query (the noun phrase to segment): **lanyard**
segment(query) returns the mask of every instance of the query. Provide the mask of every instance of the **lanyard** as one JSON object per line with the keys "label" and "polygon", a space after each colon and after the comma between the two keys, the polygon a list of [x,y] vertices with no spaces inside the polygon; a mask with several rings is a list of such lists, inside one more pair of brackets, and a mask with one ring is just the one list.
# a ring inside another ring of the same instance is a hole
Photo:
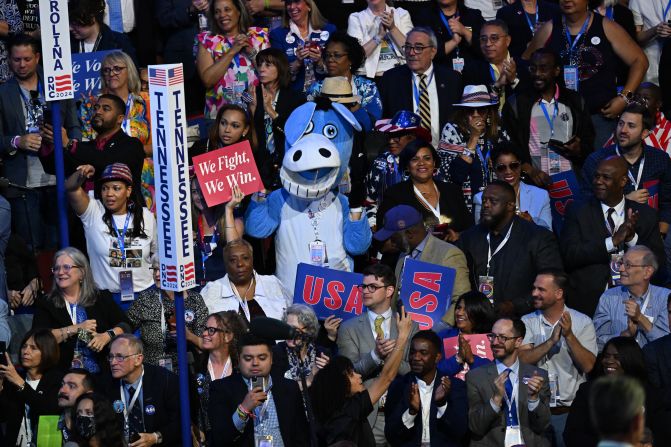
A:
{"label": "lanyard", "polygon": [[554,122],[558,114],[558,103],[555,98],[554,105],[554,110],[552,118],[550,118],[549,114],[545,105],[542,99],[539,102],[542,110],[544,114],[545,118],[549,125],[551,132],[551,139],[554,135]]}
{"label": "lanyard", "polygon": [[[413,89],[415,100],[417,110],[419,109],[420,99],[420,94],[424,91],[420,92],[417,85],[421,82],[420,76],[416,74],[417,80],[417,82],[413,82]],[[428,78],[426,86],[426,91],[428,92],[429,87],[432,81],[434,75],[434,71],[432,71],[431,76]]]}
{"label": "lanyard", "polygon": [[124,410],[123,410],[125,426],[127,432],[128,426],[128,417],[138,398],[143,385],[144,369],[140,379],[140,384],[136,389],[133,395],[129,404],[126,404],[126,391],[123,384],[120,384],[120,395]]}
{"label": "lanyard", "polygon": [[[255,421],[255,428],[263,424],[263,419],[268,407],[271,398],[272,378],[268,375],[268,387],[263,387],[262,385],[263,390],[268,395],[266,400],[261,407],[256,407],[255,411],[256,415]],[[251,391],[251,379],[247,379],[249,380],[248,386]],[[262,381],[263,384],[263,378]]]}
{"label": "lanyard", "polygon": [[[97,37],[91,52],[96,52],[101,41],[102,37],[102,32],[100,32]],[[84,40],[79,42],[80,46],[80,53],[84,53],[86,52],[85,48],[85,44]]]}
{"label": "lanyard", "polygon": [[[651,294],[650,288],[649,287],[645,294],[645,298],[643,302],[640,306],[640,313],[644,315],[649,303],[650,298]],[[630,299],[633,298],[630,294]]]}
{"label": "lanyard", "polygon": [[252,321],[251,320],[250,312],[246,297],[247,293],[255,282],[255,278],[253,275],[250,284],[245,292],[245,294],[241,297],[237,288],[230,280],[230,276],[228,279],[230,287],[238,301],[240,307],[243,311],[248,322]]}
{"label": "lanyard", "polygon": [[123,233],[119,233],[119,231],[115,221],[114,216],[112,216],[112,222],[114,229],[116,233],[119,246],[122,256],[122,260],[125,266],[126,253],[125,252],[125,237],[128,227],[130,220],[130,216],[131,216],[130,212],[127,212],[124,226]]}
{"label": "lanyard", "polygon": [[[445,15],[441,10],[440,13],[440,17],[450,37],[453,37],[453,33],[450,27],[447,19]],[[458,19],[460,17],[458,9],[457,10],[455,14],[452,18],[456,18]]]}
{"label": "lanyard", "polygon": [[76,313],[77,308],[77,304],[71,304],[66,302],[66,310],[68,313],[73,324],[76,325],[77,323],[77,311]]}
{"label": "lanyard", "polygon": [[[413,187],[416,196],[423,204],[430,211],[439,219],[440,219],[440,203],[439,200],[435,208],[425,199],[420,191],[414,186]],[[437,193],[438,191],[437,186],[436,186],[434,182],[434,187],[436,191]]]}
{"label": "lanyard", "polygon": [[495,82],[498,80],[497,72],[498,74],[498,68],[495,68],[493,64],[490,64],[489,68],[491,77],[494,83]]}
{"label": "lanyard", "polygon": [[487,276],[489,276],[490,264],[492,258],[505,246],[509,239],[514,223],[513,221],[510,226],[510,227],[505,237],[502,242],[501,242],[493,253],[491,251],[490,237],[490,233],[487,234],[486,239],[487,237],[488,247],[487,271]]}
{"label": "lanyard", "polygon": [[[630,169],[627,170],[628,176],[634,187],[634,191],[639,189],[639,185],[641,181],[645,160],[644,156],[640,160],[638,171],[635,179]],[[615,149],[618,156],[622,156],[619,149],[619,145],[616,145]]]}
{"label": "lanyard", "polygon": [[[517,377],[515,381],[510,380],[513,385],[512,396],[508,396],[507,392],[504,392],[504,398],[508,408],[507,422],[507,426],[513,426],[513,422],[512,407],[517,399],[519,388],[519,377]],[[509,373],[508,377],[509,379],[512,372],[512,368]]]}
{"label": "lanyard", "polygon": [[[19,92],[21,96],[30,119],[33,121],[37,121],[37,117],[33,113],[33,108],[31,102],[31,98],[29,98],[24,94],[22,89],[19,86]],[[38,99],[42,91],[42,87],[41,82],[38,78],[37,90],[38,94]]]}
{"label": "lanyard", "polygon": [[573,50],[582,36],[586,31],[591,17],[591,13],[588,13],[587,17],[577,36],[576,36],[575,40],[572,40],[569,30],[564,18],[562,18],[563,23],[565,27],[566,36],[569,47],[569,60],[572,56]]}
{"label": "lanyard", "polygon": [[[614,8],[613,6],[609,6],[606,8],[606,12],[605,14],[608,19],[613,20],[614,16]],[[671,4],[671,0],[669,2],[670,6]]]}
{"label": "lanyard", "polygon": [[487,161],[483,155],[480,144],[477,144],[475,150],[476,148],[476,153],[482,165],[484,171],[484,175],[483,184],[486,184],[489,178],[489,174],[488,165]]}
{"label": "lanyard", "polygon": [[230,374],[232,371],[232,365],[230,356],[229,356],[224,366],[222,373],[220,377],[216,377],[214,371],[211,360],[208,356],[208,371],[210,375],[212,381],[220,379],[227,377],[227,371]]}
{"label": "lanyard", "polygon": [[665,22],[667,21],[667,17],[666,19],[668,13],[671,8],[671,0],[669,0],[666,7],[665,7],[663,15],[663,21]]}
{"label": "lanyard", "polygon": [[532,35],[536,34],[535,33],[535,27],[539,22],[539,12],[538,1],[536,4],[535,18],[535,22],[532,24],[531,20],[530,20],[528,15],[524,9],[522,9],[523,14],[531,31]]}
{"label": "lanyard", "polygon": [[121,126],[125,134],[131,136],[130,115],[131,108],[134,101],[133,94],[129,93],[128,99],[127,99],[125,112],[124,119]]}
{"label": "lanyard", "polygon": [[158,290],[159,297],[159,301],[161,306],[160,313],[161,331],[164,342],[167,330],[166,324],[165,313],[163,302],[163,298],[162,291]]}

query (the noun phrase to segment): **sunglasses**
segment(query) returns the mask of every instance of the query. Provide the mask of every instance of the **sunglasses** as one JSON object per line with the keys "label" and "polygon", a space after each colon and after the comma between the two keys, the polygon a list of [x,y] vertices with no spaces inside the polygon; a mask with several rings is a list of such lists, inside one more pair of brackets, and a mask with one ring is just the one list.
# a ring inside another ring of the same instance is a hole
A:
{"label": "sunglasses", "polygon": [[495,168],[496,172],[501,173],[506,172],[509,168],[511,171],[515,171],[521,168],[521,164],[519,161],[515,161],[508,164],[497,164]]}

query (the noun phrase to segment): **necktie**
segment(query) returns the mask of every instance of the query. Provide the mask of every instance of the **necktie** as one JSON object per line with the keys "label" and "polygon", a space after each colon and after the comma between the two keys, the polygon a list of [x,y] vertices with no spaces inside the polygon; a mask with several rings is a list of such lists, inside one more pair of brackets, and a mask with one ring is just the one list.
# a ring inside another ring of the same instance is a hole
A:
{"label": "necktie", "polygon": [[615,224],[612,216],[615,213],[615,209],[611,207],[607,211],[607,217],[606,219],[609,227],[608,230],[612,236],[615,232]]}
{"label": "necktie", "polygon": [[421,127],[431,131],[431,113],[429,96],[428,89],[427,78],[426,74],[420,74],[420,89],[419,102],[419,113],[421,121]]}
{"label": "necktie", "polygon": [[[128,416],[128,424],[129,434],[136,433],[143,433],[145,432],[143,420],[142,409],[142,403],[139,396],[138,396]],[[128,386],[128,398],[127,405],[129,405],[132,400],[135,393],[135,388],[132,386]]]}
{"label": "necktie", "polygon": [[[505,382],[505,391],[508,399],[504,400],[506,415],[506,422],[507,426],[515,426],[519,425],[516,406],[516,402],[512,400],[513,396],[513,385],[509,375],[513,372],[509,368],[505,370],[508,372],[508,376]],[[508,408],[508,402],[511,402],[511,408]]]}
{"label": "necktie", "polygon": [[123,27],[122,9],[120,0],[107,0],[109,15],[109,26],[113,31],[122,33],[124,32]]}
{"label": "necktie", "polygon": [[384,339],[384,332],[382,328],[382,325],[384,321],[384,317],[378,315],[374,321],[374,328],[376,335],[377,338]]}

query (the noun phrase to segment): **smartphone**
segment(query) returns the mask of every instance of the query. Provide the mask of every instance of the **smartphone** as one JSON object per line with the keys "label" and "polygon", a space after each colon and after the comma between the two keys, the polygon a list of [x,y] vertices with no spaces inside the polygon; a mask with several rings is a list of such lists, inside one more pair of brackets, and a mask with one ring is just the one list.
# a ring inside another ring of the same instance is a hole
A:
{"label": "smartphone", "polygon": [[52,110],[49,108],[45,108],[43,111],[43,122],[50,125],[52,124],[53,118]]}
{"label": "smartphone", "polygon": [[0,341],[0,364],[7,366],[6,353],[6,342],[4,341]]}
{"label": "smartphone", "polygon": [[263,379],[264,378],[255,376],[251,378],[251,388],[253,389],[259,387],[263,389]]}

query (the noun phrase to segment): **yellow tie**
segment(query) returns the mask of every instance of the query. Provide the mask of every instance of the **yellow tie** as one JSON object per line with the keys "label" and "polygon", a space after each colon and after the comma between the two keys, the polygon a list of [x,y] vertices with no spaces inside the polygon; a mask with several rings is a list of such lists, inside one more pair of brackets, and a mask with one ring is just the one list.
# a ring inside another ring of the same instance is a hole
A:
{"label": "yellow tie", "polygon": [[420,74],[419,103],[420,126],[430,131],[431,131],[431,115],[430,100],[428,90],[427,74]]}
{"label": "yellow tie", "polygon": [[374,321],[374,328],[377,338],[382,339],[384,339],[384,332],[382,328],[382,325],[385,319],[385,318],[381,316],[377,316],[375,320]]}

